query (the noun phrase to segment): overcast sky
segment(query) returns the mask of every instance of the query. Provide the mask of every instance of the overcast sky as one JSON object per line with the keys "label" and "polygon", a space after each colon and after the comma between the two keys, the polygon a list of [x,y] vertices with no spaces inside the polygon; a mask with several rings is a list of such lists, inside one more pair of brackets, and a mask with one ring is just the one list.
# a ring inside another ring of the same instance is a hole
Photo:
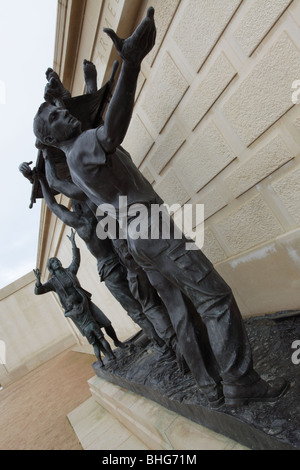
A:
{"label": "overcast sky", "polygon": [[46,83],[45,72],[48,67],[53,67],[56,22],[57,6],[57,0],[0,0],[0,148],[1,162],[0,183],[1,191],[0,272],[0,289],[32,270],[36,265],[40,212],[40,201],[29,210],[31,186],[18,170],[19,164],[24,161],[36,161],[37,151],[34,145],[35,141],[32,129],[33,118],[39,106],[43,100],[43,93]]}

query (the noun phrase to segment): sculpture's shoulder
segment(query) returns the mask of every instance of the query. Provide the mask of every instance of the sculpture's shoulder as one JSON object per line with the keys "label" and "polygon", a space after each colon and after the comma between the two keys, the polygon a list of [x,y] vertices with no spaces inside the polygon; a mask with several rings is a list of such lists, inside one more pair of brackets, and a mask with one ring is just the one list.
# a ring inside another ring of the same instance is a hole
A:
{"label": "sculpture's shoulder", "polygon": [[83,132],[78,136],[76,140],[75,140],[70,153],[74,159],[77,155],[83,153],[88,153],[93,150],[95,146],[97,146],[98,141],[97,140],[96,129],[92,129]]}
{"label": "sculpture's shoulder", "polygon": [[104,164],[106,160],[106,156],[105,152],[99,142],[97,136],[97,129],[92,129],[83,132],[75,141],[71,150],[68,157],[68,162],[69,166],[74,167],[85,165],[89,166],[94,165]]}

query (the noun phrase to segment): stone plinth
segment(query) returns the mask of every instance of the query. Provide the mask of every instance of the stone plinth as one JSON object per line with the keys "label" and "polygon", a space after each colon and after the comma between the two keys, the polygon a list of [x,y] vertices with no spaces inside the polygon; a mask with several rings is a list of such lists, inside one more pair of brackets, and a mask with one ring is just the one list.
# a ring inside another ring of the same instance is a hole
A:
{"label": "stone plinth", "polygon": [[[148,450],[241,450],[246,449],[234,441],[199,425],[159,405],[155,402],[140,396],[128,390],[108,382],[96,376],[88,381],[93,398],[98,405],[95,411],[94,417],[100,414],[99,423],[101,419],[101,434],[100,439],[95,436],[95,425],[90,427],[88,436],[93,436],[93,442],[97,442],[98,448],[103,449],[109,438],[103,434],[103,425],[107,426],[109,421],[112,425],[107,429],[109,434],[111,427],[117,437],[121,433],[127,437],[126,443],[122,444],[123,449],[129,449],[128,445],[136,444],[131,449],[137,450],[141,449],[141,441]],[[82,427],[76,426],[75,420],[76,416],[72,413],[71,421],[78,436],[82,433]],[[112,433],[111,436],[110,448],[119,449],[119,445]],[[83,437],[80,442],[85,442],[87,437]],[[89,425],[93,422],[86,421]]]}
{"label": "stone plinth", "polygon": [[[116,350],[117,362],[108,364],[102,369],[97,362],[92,364],[97,376],[146,398],[154,401],[167,409],[238,442],[243,445],[256,450],[287,450],[300,449],[300,407],[299,402],[300,380],[300,366],[292,362],[292,345],[300,336],[300,316],[287,314],[249,319],[245,321],[253,351],[255,368],[267,382],[279,377],[287,378],[291,385],[289,391],[275,403],[255,403],[236,409],[229,408],[224,405],[217,410],[212,410],[197,387],[191,373],[184,376],[179,371],[175,360],[163,360],[162,356],[149,345],[143,336],[134,337],[130,342],[135,345],[134,350]],[[146,418],[151,433],[155,436],[155,426]],[[142,405],[137,413],[144,420],[143,414],[145,409]],[[117,400],[115,406],[120,410]]]}

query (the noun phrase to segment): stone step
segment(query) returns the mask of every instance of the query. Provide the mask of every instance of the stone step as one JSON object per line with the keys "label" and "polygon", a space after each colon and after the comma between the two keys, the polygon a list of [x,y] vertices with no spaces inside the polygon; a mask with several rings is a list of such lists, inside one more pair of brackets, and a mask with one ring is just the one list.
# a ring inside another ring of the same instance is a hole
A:
{"label": "stone step", "polygon": [[246,448],[226,437],[210,430],[170,411],[152,401],[95,376],[88,381],[92,395],[90,399],[67,416],[84,449],[89,450],[181,450],[246,450]]}

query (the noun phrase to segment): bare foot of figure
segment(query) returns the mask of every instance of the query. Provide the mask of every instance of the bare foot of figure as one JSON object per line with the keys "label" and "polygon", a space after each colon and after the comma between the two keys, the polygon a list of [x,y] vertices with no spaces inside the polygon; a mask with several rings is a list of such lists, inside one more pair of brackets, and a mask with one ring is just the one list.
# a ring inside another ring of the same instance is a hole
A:
{"label": "bare foot of figure", "polygon": [[96,93],[97,89],[97,71],[95,65],[91,62],[85,59],[83,62],[83,67],[84,75],[86,86],[86,94]]}
{"label": "bare foot of figure", "polygon": [[46,78],[49,83],[48,84],[46,88],[46,89],[51,90],[52,90],[52,94],[56,97],[60,97],[62,100],[71,98],[71,96],[70,92],[65,89],[58,75],[52,68],[48,68],[46,72]]}

